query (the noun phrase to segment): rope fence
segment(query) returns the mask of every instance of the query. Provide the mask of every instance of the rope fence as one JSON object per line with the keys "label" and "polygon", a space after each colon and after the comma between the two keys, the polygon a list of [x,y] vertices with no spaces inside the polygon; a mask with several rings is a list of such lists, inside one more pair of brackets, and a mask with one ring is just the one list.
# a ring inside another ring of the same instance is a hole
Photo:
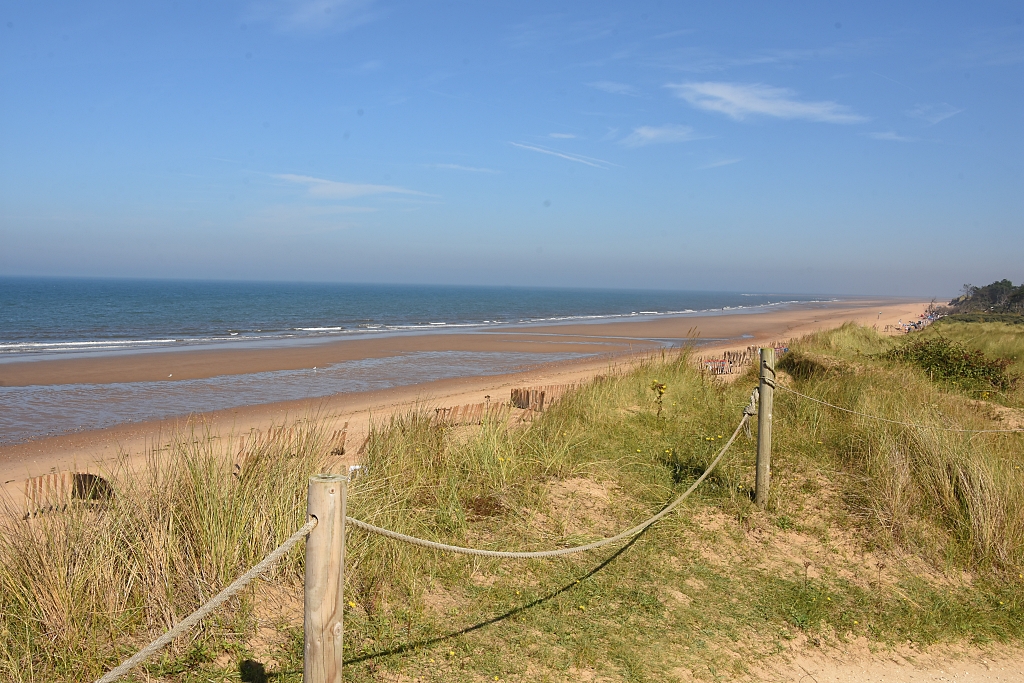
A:
{"label": "rope fence", "polygon": [[733,433],[698,479],[684,492],[660,511],[639,524],[620,533],[588,544],[567,548],[538,551],[495,551],[455,546],[436,542],[385,529],[347,516],[345,521],[354,527],[395,540],[422,547],[459,554],[514,559],[548,558],[574,554],[594,550],[627,539],[640,533],[669,514],[691,495],[718,465],[739,434],[746,426],[754,412],[756,401],[756,393],[751,396],[750,404],[744,409],[743,416]]}
{"label": "rope fence", "polygon": [[346,515],[345,505],[348,477],[336,475],[318,475],[310,478],[308,497],[309,521],[261,561],[193,613],[95,683],[113,683],[182,634],[190,629],[278,562],[302,540],[306,539],[304,682],[323,683],[341,680],[345,532],[346,526],[423,548],[464,555],[514,559],[552,558],[590,551],[634,537],[673,512],[710,476],[743,430],[750,436],[749,422],[754,414],[758,415],[758,438],[754,503],[761,506],[765,505],[770,479],[771,433],[773,392],[777,390],[843,412],[887,423],[914,428],[966,433],[1020,433],[1023,429],[966,429],[904,422],[843,407],[784,386],[776,381],[774,365],[776,348],[760,348],[760,380],[734,431],[702,473],[689,487],[658,512],[638,524],[615,535],[579,546],[532,551],[498,551],[450,545],[386,529]]}
{"label": "rope fence", "polygon": [[[548,558],[587,552],[628,539],[642,532],[671,513],[681,504],[707,479],[724,457],[742,430],[747,429],[750,418],[755,414],[758,392],[755,388],[734,431],[701,475],[686,490],[658,512],[640,523],[613,536],[579,546],[537,551],[498,551],[455,546],[428,540],[382,528],[344,515],[344,501],[346,477],[312,477],[310,487],[312,500],[313,480],[320,479],[331,482],[341,482],[341,503],[334,506],[344,523],[367,532],[421,547],[458,554],[516,559]],[[261,561],[198,609],[134,655],[96,681],[96,683],[113,683],[215,611],[220,606],[247,586],[251,581],[271,568],[322,522],[311,513],[309,521]],[[335,584],[343,586],[343,557],[341,562],[331,563],[339,565],[337,575],[324,577],[322,571],[317,571],[315,583],[321,588]],[[341,616],[339,612],[334,623],[326,622],[321,625],[322,630],[337,638],[336,649],[340,654]],[[308,626],[310,606],[309,596],[311,569],[307,553],[306,581],[307,585],[306,609]],[[341,598],[340,589],[331,598],[336,604]],[[306,633],[308,656],[310,634]],[[323,524],[330,527],[330,520],[323,520]],[[329,676],[317,680],[331,680]],[[306,667],[310,667],[307,655]],[[303,678],[315,683],[312,678]]]}
{"label": "rope fence", "polygon": [[144,661],[208,616],[221,605],[242,590],[254,579],[274,566],[298,543],[318,525],[315,518],[310,520],[283,543],[252,568],[198,609],[134,655],[99,679],[96,683],[111,683],[126,675],[136,666]]}
{"label": "rope fence", "polygon": [[809,401],[823,405],[839,411],[864,417],[878,421],[912,428],[961,433],[1017,433],[1024,432],[1023,428],[997,429],[970,429],[936,426],[938,425],[927,425],[896,420],[846,408],[802,393],[780,384],[776,384],[775,388]]}

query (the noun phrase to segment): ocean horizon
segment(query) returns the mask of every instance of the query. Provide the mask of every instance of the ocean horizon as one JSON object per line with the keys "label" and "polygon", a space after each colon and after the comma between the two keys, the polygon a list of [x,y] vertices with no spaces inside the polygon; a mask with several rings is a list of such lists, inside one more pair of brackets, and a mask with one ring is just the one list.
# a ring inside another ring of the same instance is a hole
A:
{"label": "ocean horizon", "polygon": [[[123,424],[280,401],[320,399],[339,394],[385,389],[459,377],[495,375],[521,371],[546,363],[581,359],[598,354],[595,343],[588,352],[536,353],[527,348],[517,351],[419,351],[340,362],[317,368],[266,371],[157,382],[145,381],[4,386],[2,367],[18,362],[202,349],[260,348],[317,344],[330,341],[410,334],[477,333],[515,326],[538,327],[549,324],[651,319],[719,311],[741,313],[836,298],[766,293],[497,287],[66,278],[0,278],[0,445]],[[660,346],[672,346],[672,340],[653,340]]]}
{"label": "ocean horizon", "polygon": [[729,310],[755,310],[788,304],[838,300],[831,296],[777,293],[664,290],[545,288],[482,286],[83,278],[1,277],[0,282],[0,362],[45,358],[191,347],[199,345],[273,345],[312,342],[362,335],[497,328],[503,326],[647,318]]}

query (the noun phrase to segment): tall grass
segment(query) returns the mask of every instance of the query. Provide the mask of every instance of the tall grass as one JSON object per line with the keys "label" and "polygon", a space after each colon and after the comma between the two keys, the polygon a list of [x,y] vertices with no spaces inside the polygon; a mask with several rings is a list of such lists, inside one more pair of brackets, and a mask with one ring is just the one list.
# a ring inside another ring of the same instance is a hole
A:
{"label": "tall grass", "polygon": [[[678,484],[700,474],[739,418],[745,392],[724,390],[690,368],[685,355],[666,363],[647,361],[627,377],[602,378],[568,395],[528,428],[511,428],[505,422],[491,421],[477,427],[453,427],[432,421],[428,409],[399,414],[372,428],[365,456],[365,474],[353,486],[351,513],[377,525],[425,538],[494,549],[542,549],[594,539],[605,533],[574,533],[564,519],[534,514],[544,510],[550,482],[581,477],[620,492],[615,502],[617,520],[625,524],[652,513],[669,500]],[[391,595],[415,599],[417,587],[422,588],[424,565],[458,576],[474,564],[353,531],[349,544],[352,565],[348,585],[368,614],[375,614]],[[707,488],[735,493],[740,467],[730,462],[711,478]],[[656,398],[649,388],[653,378],[667,383],[678,400],[665,407],[663,417],[656,416]],[[722,413],[709,417],[708,408]],[[695,414],[691,404],[701,405]]]}
{"label": "tall grass", "polygon": [[[108,475],[114,483],[115,497],[101,505],[80,503],[23,521],[13,508],[0,515],[0,680],[89,680],[138,648],[142,638],[171,627],[272,550],[304,523],[307,476],[319,469],[327,443],[319,420],[303,421],[290,436],[284,432],[250,453],[238,470],[233,454],[207,431],[200,429],[174,435],[165,448],[148,454],[142,467],[123,456]],[[277,572],[295,573],[301,555],[297,551]]]}
{"label": "tall grass", "polygon": [[947,430],[998,429],[1003,425],[991,421],[978,405],[955,393],[946,392],[917,369],[886,364],[876,358],[888,342],[867,329],[850,326],[797,341],[780,367],[793,373],[798,390],[852,410],[920,426],[907,426],[851,415],[783,394],[776,411],[787,426],[777,431],[786,444],[808,437],[800,423],[816,426],[812,431],[830,442],[843,472],[848,475],[846,493],[853,513],[887,533],[888,539],[904,547],[926,552],[959,566],[992,567],[1013,571],[1024,565],[1024,490],[1021,473],[1023,435],[958,432]]}
{"label": "tall grass", "polygon": [[[994,424],[970,397],[948,391],[917,370],[881,359],[892,342],[867,329],[850,326],[795,342],[779,376],[798,390],[855,410],[917,424],[922,428],[881,423],[776,393],[772,497],[764,512],[752,506],[754,440],[739,439],[721,466],[683,507],[624,548],[588,555],[518,562],[448,555],[350,530],[346,576],[346,674],[356,680],[392,679],[399,674],[429,680],[565,680],[593,676],[632,681],[677,678],[681,666],[704,678],[741,676],[751,660],[768,656],[796,631],[840,640],[850,633],[881,639],[1020,638],[1024,633],[1024,597],[1016,576],[1024,567],[1024,454],[1021,437],[938,432],[927,425],[983,428]],[[756,381],[756,369],[728,384],[695,369],[683,356],[651,358],[629,372],[601,377],[567,395],[532,423],[452,427],[434,422],[427,405],[373,423],[360,477],[350,485],[349,514],[388,528],[444,542],[494,549],[539,549],[582,543],[613,533],[657,511],[703,471],[734,427]],[[287,537],[303,522],[307,476],[325,466],[324,424],[312,419],[302,425],[293,441],[280,437],[249,457],[237,476],[232,455],[207,433],[178,436],[138,472],[114,471],[117,496],[103,508],[82,506],[30,520],[0,519],[0,680],[81,680],[95,675],[192,610]],[[181,681],[233,679],[255,630],[250,596],[244,596],[192,640],[185,639],[148,672]],[[860,550],[920,557],[935,567],[971,570],[985,581],[945,588],[908,573],[897,575],[893,591],[855,579],[858,569],[828,558],[837,531],[853,532]],[[274,680],[300,680],[302,631],[286,631]],[[817,579],[777,532],[821,537]],[[301,551],[297,551],[270,580],[293,589],[300,585]],[[668,385],[659,415],[653,383]],[[211,661],[229,651],[228,665]]]}

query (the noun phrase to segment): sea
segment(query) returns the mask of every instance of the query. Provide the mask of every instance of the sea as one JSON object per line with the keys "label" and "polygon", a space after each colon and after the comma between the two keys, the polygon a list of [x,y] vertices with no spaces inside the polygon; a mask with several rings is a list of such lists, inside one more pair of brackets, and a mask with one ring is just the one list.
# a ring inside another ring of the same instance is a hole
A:
{"label": "sea", "polygon": [[[57,278],[0,278],[0,385],[6,363],[49,359],[178,350],[188,348],[266,348],[369,336],[483,331],[510,326],[542,326],[556,323],[651,319],[716,311],[744,313],[807,302],[835,300],[831,297],[740,292],[535,288],[463,286]],[[419,352],[388,358],[348,361],[315,370],[277,371],[180,381],[0,387],[0,444],[14,444],[52,435],[269,402],[324,397],[340,393],[381,389],[452,377],[503,374],[549,362],[576,359],[587,354],[448,352]]]}

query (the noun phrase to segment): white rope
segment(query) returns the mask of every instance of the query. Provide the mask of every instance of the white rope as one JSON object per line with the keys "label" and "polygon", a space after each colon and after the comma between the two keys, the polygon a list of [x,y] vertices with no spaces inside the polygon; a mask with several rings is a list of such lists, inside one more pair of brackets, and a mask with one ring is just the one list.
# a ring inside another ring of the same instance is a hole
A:
{"label": "white rope", "polygon": [[[552,557],[579,553],[599,548],[635,536],[669,514],[693,493],[716,467],[754,413],[758,393],[755,389],[739,423],[733,433],[700,477],[683,493],[658,513],[639,524],[616,535],[583,546],[543,551],[524,552],[483,550],[454,546],[421,539],[378,527],[350,517],[346,517],[347,523],[366,531],[419,546],[461,554],[519,559]],[[314,517],[268,556],[192,614],[100,679],[95,683],[112,683],[127,674],[136,666],[158,651],[177,637],[194,626],[265,571],[275,564],[316,526],[317,521]]]}
{"label": "white rope", "polygon": [[1022,428],[1008,429],[967,429],[935,426],[904,422],[857,411],[839,406],[804,394],[779,384],[775,388],[840,411],[865,417],[879,421],[913,428],[964,433],[1015,433],[1024,432]]}
{"label": "white rope", "polygon": [[127,674],[136,666],[161,649],[181,634],[190,629],[251,582],[255,578],[273,566],[281,559],[316,526],[317,520],[313,518],[270,554],[201,607],[137,653],[99,679],[96,683],[112,683]]}
{"label": "white rope", "polygon": [[732,435],[702,474],[688,489],[659,512],[641,523],[616,535],[585,545],[568,548],[539,551],[490,551],[450,545],[423,539],[382,528],[350,517],[345,517],[348,523],[365,531],[414,545],[459,554],[516,559],[543,558],[560,556],[590,551],[635,536],[669,514],[693,493],[697,488],[710,474],[719,463],[753,414],[757,395],[755,388],[749,404],[744,410],[743,416]]}

